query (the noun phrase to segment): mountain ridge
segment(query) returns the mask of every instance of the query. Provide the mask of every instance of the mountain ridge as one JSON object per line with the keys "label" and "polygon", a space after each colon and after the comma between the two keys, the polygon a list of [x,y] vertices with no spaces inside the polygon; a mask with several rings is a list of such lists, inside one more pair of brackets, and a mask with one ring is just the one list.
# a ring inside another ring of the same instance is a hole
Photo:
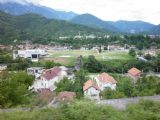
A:
{"label": "mountain ridge", "polygon": [[113,32],[117,32],[118,31],[117,28],[111,25],[97,17],[88,13],[84,14],[82,14],[77,16],[70,20],[70,22],[77,24],[85,25],[89,27],[96,28],[100,28],[101,29],[113,31]]}
{"label": "mountain ridge", "polygon": [[110,31],[114,33],[119,33],[123,34],[127,33],[138,34],[160,34],[159,29],[159,27],[153,24],[146,22],[138,20],[137,21],[121,20],[113,22],[113,21],[102,20],[99,18],[91,14],[87,13],[79,15],[73,12],[58,11],[48,7],[43,6],[25,2],[24,4],[17,3],[13,2],[6,2],[4,3],[0,3],[0,10],[13,15],[22,15],[28,13],[33,13],[38,14],[47,18],[52,19],[65,20],[75,24],[82,25],[96,29],[101,29],[106,31]]}
{"label": "mountain ridge", "polygon": [[68,20],[69,20],[78,15],[79,14],[77,14],[73,12],[58,11],[48,7],[36,5],[28,3],[29,4],[20,4],[13,2],[9,2],[7,3],[0,3],[0,10],[13,15],[20,15],[28,13],[34,13],[39,14],[47,18],[53,19]]}
{"label": "mountain ridge", "polygon": [[30,13],[18,16],[14,16],[0,11],[0,43],[13,43],[14,40],[18,41],[22,41],[27,40],[37,43],[43,43],[45,44],[53,41],[57,39],[58,37],[63,36],[73,36],[78,35],[79,31],[80,32],[83,34],[88,34],[105,33],[107,32],[102,31],[102,30],[90,28],[85,26],[79,25],[74,24],[67,21],[61,20],[52,19],[48,19],[44,17],[37,14],[32,14]]}

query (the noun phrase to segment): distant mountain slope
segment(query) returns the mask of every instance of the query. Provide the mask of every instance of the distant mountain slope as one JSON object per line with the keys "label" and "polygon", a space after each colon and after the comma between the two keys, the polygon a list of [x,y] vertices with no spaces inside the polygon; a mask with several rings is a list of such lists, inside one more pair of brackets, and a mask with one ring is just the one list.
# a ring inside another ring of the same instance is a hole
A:
{"label": "distant mountain slope", "polygon": [[72,19],[71,18],[71,22],[78,24],[84,25],[95,28],[99,28],[112,31],[114,32],[129,33],[140,33],[148,30],[156,26],[154,25],[153,24],[141,21],[127,21],[123,20],[115,22],[109,21],[104,21],[90,14],[82,14],[77,16]]}
{"label": "distant mountain slope", "polygon": [[10,2],[6,2],[8,3],[0,3],[0,10],[13,15],[20,15],[28,13],[33,13],[41,15],[47,18],[51,18],[65,20],[69,20],[78,15],[72,12],[58,11],[57,11],[53,9],[47,7],[35,5],[33,4],[27,3],[23,5],[18,3]]}
{"label": "distant mountain slope", "polygon": [[108,23],[119,29],[121,32],[130,33],[138,33],[146,31],[156,26],[154,25],[146,22],[140,21],[118,21],[116,22],[108,21]]}
{"label": "distant mountain slope", "polygon": [[12,40],[30,40],[36,42],[47,43],[53,41],[58,37],[60,36],[71,35],[77,35],[79,32],[87,34],[97,33],[103,31],[95,29],[80,25],[72,24],[68,22],[59,20],[54,20],[48,19],[44,17],[34,14],[27,14],[19,16],[14,16],[7,14],[3,12],[0,12],[0,43],[4,43],[2,42],[9,43],[14,41]]}
{"label": "distant mountain slope", "polygon": [[104,21],[90,14],[81,14],[83,15],[79,15],[70,20],[70,22],[72,22],[78,24],[84,25],[94,28],[98,28],[106,30],[108,30],[116,32],[118,31],[118,29],[112,25],[107,23],[107,22]]}
{"label": "distant mountain slope", "polygon": [[156,35],[160,35],[160,25],[158,25],[154,27],[147,31],[148,34]]}

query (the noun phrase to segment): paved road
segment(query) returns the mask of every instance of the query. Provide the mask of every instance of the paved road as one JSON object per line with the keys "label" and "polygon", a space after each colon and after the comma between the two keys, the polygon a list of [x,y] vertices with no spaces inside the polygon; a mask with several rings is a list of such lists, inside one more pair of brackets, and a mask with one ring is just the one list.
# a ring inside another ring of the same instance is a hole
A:
{"label": "paved road", "polygon": [[157,96],[151,96],[141,97],[127,98],[117,99],[103,100],[97,102],[97,104],[108,105],[109,105],[117,109],[124,110],[128,104],[133,103],[137,103],[139,100],[144,99],[152,100],[156,101],[160,101],[160,95],[155,95]]}

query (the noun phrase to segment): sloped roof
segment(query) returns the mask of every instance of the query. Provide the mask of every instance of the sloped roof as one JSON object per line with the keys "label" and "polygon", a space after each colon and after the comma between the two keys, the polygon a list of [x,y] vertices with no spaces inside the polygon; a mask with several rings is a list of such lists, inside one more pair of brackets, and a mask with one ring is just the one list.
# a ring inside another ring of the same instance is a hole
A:
{"label": "sloped roof", "polygon": [[50,80],[57,76],[58,76],[59,72],[60,74],[61,68],[57,67],[53,67],[55,68],[48,69],[43,72],[42,77],[43,77],[47,80]]}
{"label": "sloped roof", "polygon": [[92,80],[88,80],[88,81],[84,83],[83,90],[84,91],[90,88],[90,87],[94,87],[95,89],[99,90],[99,88],[96,82]]}
{"label": "sloped roof", "polygon": [[49,90],[51,89],[43,88],[42,89],[38,89],[39,97],[41,99],[45,100],[49,100],[50,101],[53,97],[52,91]]}
{"label": "sloped roof", "polygon": [[128,70],[128,73],[133,76],[136,76],[140,74],[141,72],[139,69],[135,68],[130,68],[132,69]]}
{"label": "sloped roof", "polygon": [[72,101],[76,95],[74,92],[64,91],[62,92],[60,92],[57,97],[58,100],[61,101]]}
{"label": "sloped roof", "polygon": [[107,83],[116,84],[117,82],[113,77],[106,73],[103,73],[101,74],[97,77],[99,81],[101,81],[103,83]]}

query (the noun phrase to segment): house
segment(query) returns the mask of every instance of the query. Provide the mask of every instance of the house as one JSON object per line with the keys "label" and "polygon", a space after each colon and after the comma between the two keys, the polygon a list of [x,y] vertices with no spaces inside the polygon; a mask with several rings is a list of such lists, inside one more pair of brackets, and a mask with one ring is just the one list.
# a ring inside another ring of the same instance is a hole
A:
{"label": "house", "polygon": [[39,99],[47,102],[51,102],[54,96],[52,92],[53,91],[51,91],[48,89],[39,89],[38,92],[38,97]]}
{"label": "house", "polygon": [[156,49],[148,49],[150,50],[145,50],[145,51],[144,55],[149,55],[155,57],[156,55]]}
{"label": "house", "polygon": [[7,65],[4,64],[0,64],[0,72],[6,70],[7,69]]}
{"label": "house", "polygon": [[46,50],[38,49],[29,49],[27,50],[22,50],[14,51],[13,54],[13,59],[16,59],[18,57],[23,58],[27,58],[31,59],[32,62],[38,62],[40,57],[43,56],[47,55],[48,54],[44,51]]}
{"label": "house", "polygon": [[9,51],[13,49],[11,48],[14,46],[10,46],[2,45],[0,43],[0,50],[5,50]]}
{"label": "house", "polygon": [[92,34],[84,37],[86,37],[86,39],[95,39],[96,37],[96,36]]}
{"label": "house", "polygon": [[126,74],[134,80],[134,84],[137,80],[137,79],[141,77],[142,73],[143,72],[138,69],[133,67],[133,69],[132,67],[129,71],[128,69],[128,74]]}
{"label": "house", "polygon": [[58,83],[61,79],[62,81],[64,77],[67,77],[67,71],[62,67],[55,67],[53,68],[44,70],[41,76],[35,80],[33,84],[29,89],[34,89],[32,90],[37,91],[39,89],[44,89],[44,88],[48,89],[52,91],[56,89],[56,83]]}
{"label": "house", "polygon": [[119,50],[124,51],[125,49],[125,48],[119,45],[108,45],[107,49],[110,51],[113,50],[114,51],[118,50],[119,52]]}
{"label": "house", "polygon": [[84,95],[85,97],[90,99],[93,100],[99,100],[99,96],[100,90],[96,82],[97,81],[91,80],[89,80],[85,82],[83,88]]}
{"label": "house", "polygon": [[60,92],[57,97],[57,101],[60,102],[72,102],[76,96],[77,95],[73,92],[63,91],[64,92]]}
{"label": "house", "polygon": [[97,77],[95,79],[98,85],[98,86],[100,89],[102,91],[107,88],[111,88],[113,90],[117,89],[116,88],[116,84],[117,82],[113,77],[106,73],[103,73],[101,74]]}
{"label": "house", "polygon": [[42,67],[30,67],[32,68],[27,68],[27,73],[30,75],[32,75],[36,77],[36,78],[40,77],[44,70]]}

